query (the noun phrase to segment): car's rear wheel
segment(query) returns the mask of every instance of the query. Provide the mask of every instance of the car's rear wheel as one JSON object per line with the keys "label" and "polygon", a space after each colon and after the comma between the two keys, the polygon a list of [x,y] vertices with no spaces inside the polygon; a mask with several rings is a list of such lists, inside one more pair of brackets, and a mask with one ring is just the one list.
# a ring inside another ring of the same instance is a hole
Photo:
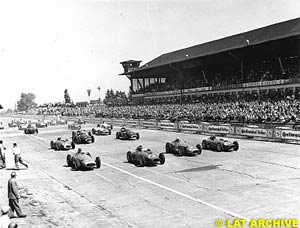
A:
{"label": "car's rear wheel", "polygon": [[234,141],[233,143],[235,147],[234,148],[235,152],[236,151],[239,149],[239,145],[237,141]]}
{"label": "car's rear wheel", "polygon": [[98,170],[101,166],[101,161],[100,157],[96,157],[95,161],[97,169],[98,167]]}
{"label": "car's rear wheel", "polygon": [[131,151],[128,151],[127,154],[127,159],[128,163],[132,163],[132,159],[133,160]]}
{"label": "car's rear wheel", "polygon": [[206,140],[203,140],[202,143],[202,147],[203,149],[207,149],[207,144]]}
{"label": "car's rear wheel", "polygon": [[197,144],[196,147],[199,151],[198,152],[199,156],[201,154],[202,150],[201,145],[199,144]]}
{"label": "car's rear wheel", "polygon": [[95,130],[96,129],[92,128],[92,134],[95,134]]}
{"label": "car's rear wheel", "polygon": [[138,162],[138,166],[141,167],[145,166],[145,158],[142,156],[140,156]]}
{"label": "car's rear wheel", "polygon": [[55,149],[56,150],[60,150],[60,145],[58,143],[54,146],[56,146]]}
{"label": "car's rear wheel", "polygon": [[111,135],[111,130],[109,130],[109,135]]}
{"label": "car's rear wheel", "polygon": [[183,147],[179,147],[178,150],[178,156],[183,156],[184,154],[184,148]]}
{"label": "car's rear wheel", "polygon": [[73,142],[71,142],[71,145],[72,149],[75,149],[75,143]]}
{"label": "car's rear wheel", "polygon": [[34,130],[37,132],[35,133],[38,133],[38,129]]}
{"label": "car's rear wheel", "polygon": [[67,161],[67,165],[68,167],[72,166],[72,158],[70,154],[68,154],[66,159]]}
{"label": "car's rear wheel", "polygon": [[137,135],[136,137],[137,141],[140,137],[139,133],[135,134]]}
{"label": "car's rear wheel", "polygon": [[162,166],[165,162],[165,155],[162,153],[159,154],[160,163]]}
{"label": "car's rear wheel", "polygon": [[116,132],[116,139],[119,139],[119,132]]}
{"label": "car's rear wheel", "polygon": [[216,147],[216,149],[219,153],[220,152],[222,151],[222,147],[221,143],[218,143]]}
{"label": "car's rear wheel", "polygon": [[171,151],[171,145],[168,141],[165,146],[165,149],[166,153],[170,153]]}

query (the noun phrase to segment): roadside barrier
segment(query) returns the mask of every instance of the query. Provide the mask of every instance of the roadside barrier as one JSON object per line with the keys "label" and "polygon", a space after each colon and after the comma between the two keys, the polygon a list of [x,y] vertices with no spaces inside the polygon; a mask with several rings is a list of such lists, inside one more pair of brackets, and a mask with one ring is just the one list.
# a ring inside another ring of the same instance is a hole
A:
{"label": "roadside barrier", "polygon": [[[80,116],[73,117],[62,116],[58,118],[70,122],[74,122],[78,120],[86,121],[86,123],[95,124],[102,123],[103,121],[110,124],[114,126],[123,126],[145,128],[161,130],[168,130],[181,132],[202,133],[200,134],[218,135],[232,137],[241,137],[261,140],[274,141],[288,143],[293,143],[300,144],[300,131],[292,129],[288,127],[270,128],[264,128],[253,125],[243,126],[233,126],[229,124],[220,124],[220,125],[204,122],[197,124],[190,123],[186,121],[182,121],[172,122],[168,120],[158,120],[150,119],[152,120],[136,119],[129,119],[121,118],[123,119],[113,118],[100,118]],[[46,119],[48,120],[53,119],[58,117],[54,116],[30,115],[13,115],[12,118],[19,119]]]}

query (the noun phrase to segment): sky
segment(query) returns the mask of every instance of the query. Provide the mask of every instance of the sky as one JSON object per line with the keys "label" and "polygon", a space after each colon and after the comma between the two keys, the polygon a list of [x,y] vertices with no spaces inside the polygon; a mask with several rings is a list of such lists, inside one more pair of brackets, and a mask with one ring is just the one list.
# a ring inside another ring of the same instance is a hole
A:
{"label": "sky", "polygon": [[143,65],[162,54],[195,45],[280,22],[299,17],[300,13],[300,0],[160,0],[29,0],[0,0],[0,103],[5,109],[14,108],[22,93],[34,93],[36,97],[35,102],[39,104],[60,102],[64,102],[64,90],[67,89],[73,102],[88,101],[87,89],[91,89],[90,99],[99,99],[98,85],[100,89],[100,98],[104,98],[107,89],[119,90],[128,92],[129,80],[124,76],[118,76],[124,70],[119,62],[127,60],[141,60]]}

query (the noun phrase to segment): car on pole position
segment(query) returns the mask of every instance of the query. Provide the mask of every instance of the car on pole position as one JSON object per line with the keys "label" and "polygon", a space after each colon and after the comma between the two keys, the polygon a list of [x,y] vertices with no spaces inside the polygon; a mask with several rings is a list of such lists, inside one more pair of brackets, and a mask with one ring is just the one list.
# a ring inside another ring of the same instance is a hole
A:
{"label": "car on pole position", "polygon": [[51,141],[50,144],[51,149],[60,150],[66,150],[75,149],[75,143],[72,141],[67,140],[69,139],[63,139],[60,137],[55,141]]}
{"label": "car on pole position", "polygon": [[95,138],[92,134],[91,132],[87,132],[81,129],[77,131],[72,131],[72,141],[77,144],[88,144],[93,143],[95,142]]}
{"label": "car on pole position", "polygon": [[186,141],[177,137],[174,141],[168,142],[166,143],[165,148],[166,153],[172,153],[179,156],[185,156],[183,155],[192,156],[200,155],[202,151],[201,145],[199,144],[198,144],[195,146],[194,146]]}
{"label": "car on pole position", "polygon": [[204,149],[216,151],[220,152],[223,151],[227,152],[232,150],[237,151],[239,148],[239,143],[236,141],[230,142],[232,141],[221,139],[219,139],[214,136],[210,136],[209,138],[203,140],[202,143],[202,148]]}
{"label": "car on pole position", "polygon": [[101,166],[101,161],[100,157],[96,157],[94,160],[89,152],[83,152],[80,147],[77,152],[68,154],[66,158],[67,162],[67,166],[72,167],[73,170],[92,170],[96,168],[100,168]]}
{"label": "car on pole position", "polygon": [[116,132],[116,139],[122,139],[127,140],[134,139],[138,140],[140,137],[139,133],[132,131],[130,129],[123,127],[119,130],[121,131]]}
{"label": "car on pole position", "polygon": [[159,164],[163,165],[165,162],[165,156],[163,153],[159,153],[159,154],[149,149],[145,148],[144,148],[140,145],[132,152],[133,151],[128,151],[127,154],[127,159],[128,163],[131,163],[141,167],[148,165],[155,165]]}

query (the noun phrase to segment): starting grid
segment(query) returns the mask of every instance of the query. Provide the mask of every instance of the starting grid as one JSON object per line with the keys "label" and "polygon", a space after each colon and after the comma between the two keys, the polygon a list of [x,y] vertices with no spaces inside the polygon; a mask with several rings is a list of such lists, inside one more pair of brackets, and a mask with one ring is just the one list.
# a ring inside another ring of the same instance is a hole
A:
{"label": "starting grid", "polygon": [[[125,126],[137,128],[147,128],[157,130],[168,130],[182,132],[180,131],[202,134],[214,134],[223,136],[234,137],[244,137],[252,139],[264,140],[288,143],[293,143],[300,144],[300,131],[294,130],[286,127],[274,128],[264,128],[253,125],[243,126],[235,126],[228,124],[220,124],[220,125],[203,122],[198,124],[193,124],[186,121],[182,121],[172,122],[168,120],[154,120],[132,119],[100,118],[80,116],[73,117],[63,116],[60,118],[69,122],[74,122],[78,120],[85,121],[86,123],[95,124],[102,123],[103,121],[110,124],[114,126]],[[45,119],[53,119],[58,117],[56,116],[26,115],[18,116],[12,116],[15,118],[20,118],[41,119],[42,117]]]}

